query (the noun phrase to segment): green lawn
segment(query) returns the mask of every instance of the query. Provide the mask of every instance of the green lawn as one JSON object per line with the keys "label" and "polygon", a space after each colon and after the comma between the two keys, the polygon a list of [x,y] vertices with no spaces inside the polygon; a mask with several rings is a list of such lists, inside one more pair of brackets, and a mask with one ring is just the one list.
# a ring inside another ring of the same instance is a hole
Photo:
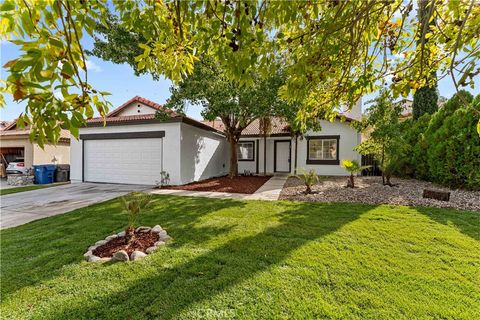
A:
{"label": "green lawn", "polygon": [[15,193],[33,190],[41,189],[54,186],[56,186],[59,184],[46,184],[44,185],[33,185],[17,187],[10,188],[4,189],[0,189],[0,196],[2,195],[6,195]]}
{"label": "green lawn", "polygon": [[119,264],[94,264],[83,262],[82,256],[88,246],[123,227],[126,219],[115,200],[74,211],[70,213],[37,221],[26,225],[1,231],[1,318],[18,319],[153,319],[216,319],[221,318],[254,319],[293,318],[378,319],[478,319],[480,314],[480,213],[436,209],[346,204],[310,204],[306,203],[245,201],[157,196],[153,207],[141,217],[141,225],[161,224],[175,240],[140,262]]}

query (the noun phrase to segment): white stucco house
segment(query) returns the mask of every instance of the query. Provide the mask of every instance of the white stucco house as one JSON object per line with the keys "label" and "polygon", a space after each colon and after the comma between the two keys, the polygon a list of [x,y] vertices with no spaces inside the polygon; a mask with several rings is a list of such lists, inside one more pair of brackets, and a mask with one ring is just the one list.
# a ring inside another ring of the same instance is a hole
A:
{"label": "white stucco house", "polygon": [[[161,172],[168,172],[171,185],[179,185],[227,174],[229,163],[229,145],[225,138],[221,121],[205,121],[201,122],[165,109],[171,118],[161,121],[155,118],[155,113],[163,107],[146,99],[137,96],[111,112],[104,119],[100,117],[89,120],[86,127],[80,129],[79,139],[71,138],[71,182],[97,182],[154,185],[161,177]],[[292,137],[287,124],[279,118],[273,118],[273,130],[267,139],[266,152],[266,163],[267,173],[293,173],[295,168],[315,169],[319,175],[345,175],[349,174],[340,166],[341,159],[354,159],[360,161],[362,157],[352,149],[360,143],[361,135],[349,125],[360,114],[360,103],[346,116],[339,117],[335,122],[321,121],[322,132],[308,132],[302,137]],[[263,138],[260,134],[258,121],[254,121],[245,130],[238,147],[239,161],[239,173],[249,172],[253,174],[263,173],[264,153]]]}

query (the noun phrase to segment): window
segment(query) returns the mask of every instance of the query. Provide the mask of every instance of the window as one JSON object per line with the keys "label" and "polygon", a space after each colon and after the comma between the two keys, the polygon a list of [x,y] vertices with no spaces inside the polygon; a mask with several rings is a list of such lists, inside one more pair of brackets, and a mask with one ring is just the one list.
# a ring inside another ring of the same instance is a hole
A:
{"label": "window", "polygon": [[339,165],[339,154],[338,150],[339,140],[339,136],[320,136],[316,137],[307,137],[307,164],[326,164]]}
{"label": "window", "polygon": [[238,160],[241,161],[254,161],[254,141],[240,141],[237,146]]}

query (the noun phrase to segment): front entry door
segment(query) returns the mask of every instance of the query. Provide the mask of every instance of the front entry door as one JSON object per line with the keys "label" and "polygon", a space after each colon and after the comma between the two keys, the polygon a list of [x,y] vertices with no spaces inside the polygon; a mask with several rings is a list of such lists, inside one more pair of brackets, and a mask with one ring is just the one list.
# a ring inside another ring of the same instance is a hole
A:
{"label": "front entry door", "polygon": [[281,172],[290,173],[290,156],[291,140],[274,140],[274,172]]}

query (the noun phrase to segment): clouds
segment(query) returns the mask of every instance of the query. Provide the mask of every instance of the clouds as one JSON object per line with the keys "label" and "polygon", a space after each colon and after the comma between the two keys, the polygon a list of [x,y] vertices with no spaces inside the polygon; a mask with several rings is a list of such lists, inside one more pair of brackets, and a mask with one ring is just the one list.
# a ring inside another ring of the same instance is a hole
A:
{"label": "clouds", "polygon": [[100,66],[91,60],[87,60],[86,62],[86,66],[88,71],[98,72],[102,72],[103,70]]}

